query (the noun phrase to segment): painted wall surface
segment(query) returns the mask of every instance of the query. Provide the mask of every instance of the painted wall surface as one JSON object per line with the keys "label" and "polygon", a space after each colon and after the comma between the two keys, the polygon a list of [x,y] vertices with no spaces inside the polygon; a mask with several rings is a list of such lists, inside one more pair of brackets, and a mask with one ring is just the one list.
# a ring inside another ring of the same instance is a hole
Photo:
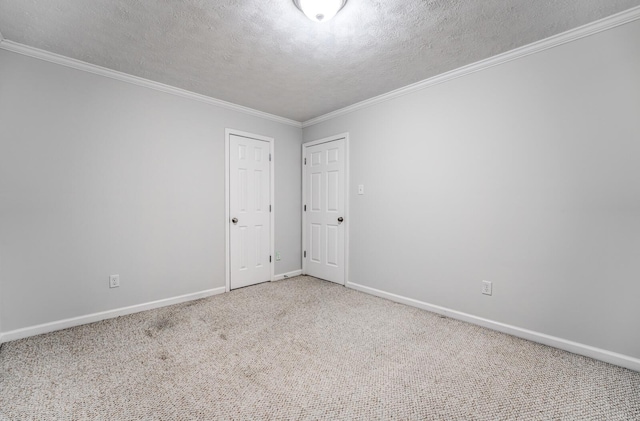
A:
{"label": "painted wall surface", "polygon": [[[301,129],[294,127],[0,50],[0,274],[2,330],[6,331],[225,286],[225,194],[224,175],[225,127],[275,138],[275,243],[283,258],[275,266],[275,274],[301,269],[299,204],[301,199],[300,160]],[[108,275],[120,274],[121,288],[108,289]]]}
{"label": "painted wall surface", "polygon": [[[640,354],[640,304],[640,80],[640,21],[635,22],[348,114],[303,129],[305,142],[344,132],[350,132],[350,281],[462,312],[638,358]],[[481,295],[481,280],[493,281],[493,297]],[[365,185],[365,195],[357,196],[357,184]]]}

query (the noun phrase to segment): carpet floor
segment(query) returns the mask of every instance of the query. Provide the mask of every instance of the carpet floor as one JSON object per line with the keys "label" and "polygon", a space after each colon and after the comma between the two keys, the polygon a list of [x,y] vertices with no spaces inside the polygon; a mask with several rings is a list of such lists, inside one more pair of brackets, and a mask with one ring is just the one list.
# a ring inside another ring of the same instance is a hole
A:
{"label": "carpet floor", "polygon": [[392,302],[308,277],[300,277],[236,290],[226,294],[6,343],[0,348],[0,419],[14,420],[378,420],[640,420],[640,373]]}

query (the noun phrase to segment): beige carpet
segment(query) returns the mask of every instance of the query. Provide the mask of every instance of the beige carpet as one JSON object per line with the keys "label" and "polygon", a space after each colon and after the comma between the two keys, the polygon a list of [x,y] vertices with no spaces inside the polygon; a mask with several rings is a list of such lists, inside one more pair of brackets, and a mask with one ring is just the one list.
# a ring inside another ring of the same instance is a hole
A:
{"label": "beige carpet", "polygon": [[230,420],[288,419],[359,420],[640,420],[640,373],[635,372],[357,292],[328,282],[302,277],[274,283],[268,283],[197,301],[123,317],[4,344],[0,351],[0,417],[10,420]]}

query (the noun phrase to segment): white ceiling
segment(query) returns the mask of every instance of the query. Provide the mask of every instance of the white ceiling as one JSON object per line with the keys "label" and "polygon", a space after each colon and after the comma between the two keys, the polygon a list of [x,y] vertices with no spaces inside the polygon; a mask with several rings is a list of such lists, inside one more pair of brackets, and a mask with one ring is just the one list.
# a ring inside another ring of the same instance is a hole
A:
{"label": "white ceiling", "polygon": [[288,0],[0,0],[0,31],[6,39],[173,86],[302,122],[349,105],[608,16],[640,4],[637,0],[351,0],[333,20],[323,24],[310,21]]}

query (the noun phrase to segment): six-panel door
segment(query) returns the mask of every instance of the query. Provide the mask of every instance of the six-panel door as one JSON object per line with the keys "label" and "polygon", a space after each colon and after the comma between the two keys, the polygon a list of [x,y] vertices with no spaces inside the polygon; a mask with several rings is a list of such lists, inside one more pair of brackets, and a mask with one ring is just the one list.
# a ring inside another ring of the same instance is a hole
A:
{"label": "six-panel door", "polygon": [[270,280],[270,185],[270,175],[269,142],[234,135],[230,135],[230,288],[234,289]]}
{"label": "six-panel door", "polygon": [[345,255],[344,240],[345,178],[345,142],[343,138],[305,148],[305,203],[306,207],[305,218],[306,241],[305,248],[306,253],[305,264],[306,274],[341,284],[344,284],[344,269]]}

